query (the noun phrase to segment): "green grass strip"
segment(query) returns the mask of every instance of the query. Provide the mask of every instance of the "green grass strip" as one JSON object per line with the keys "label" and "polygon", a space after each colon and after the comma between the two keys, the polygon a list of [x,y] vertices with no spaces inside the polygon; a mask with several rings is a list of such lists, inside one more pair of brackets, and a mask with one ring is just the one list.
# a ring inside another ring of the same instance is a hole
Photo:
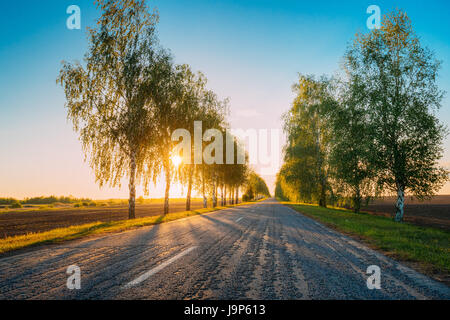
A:
{"label": "green grass strip", "polygon": [[450,272],[450,233],[445,231],[429,227],[423,227],[405,223],[397,223],[388,217],[376,216],[365,213],[357,214],[345,209],[329,208],[324,208],[311,205],[283,202],[294,209],[333,228],[348,234],[359,236],[368,244],[402,260],[417,262],[423,267],[429,271]]}

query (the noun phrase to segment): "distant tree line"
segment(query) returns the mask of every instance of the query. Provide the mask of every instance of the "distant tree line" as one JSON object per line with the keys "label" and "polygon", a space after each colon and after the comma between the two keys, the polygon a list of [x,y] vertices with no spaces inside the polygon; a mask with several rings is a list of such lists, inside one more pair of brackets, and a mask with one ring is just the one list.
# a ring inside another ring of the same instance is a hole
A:
{"label": "distant tree line", "polygon": [[246,190],[243,196],[243,201],[247,201],[251,200],[264,198],[266,197],[270,197],[270,193],[268,188],[264,180],[258,175],[254,173],[252,173],[248,175]]}
{"label": "distant tree line", "polygon": [[78,198],[62,196],[59,197],[55,196],[50,196],[46,197],[42,196],[40,197],[34,197],[26,198],[23,200],[18,200],[14,198],[0,198],[0,205],[9,205],[17,203],[24,204],[28,204],[41,205],[59,203],[69,204],[83,202],[92,202],[92,200],[87,198]]}
{"label": "distant tree line", "polygon": [[[88,31],[89,48],[84,58],[84,63],[64,63],[57,81],[64,89],[68,116],[79,135],[85,153],[100,185],[120,186],[121,178],[128,177],[129,197],[129,219],[135,218],[136,184],[143,184],[148,195],[151,182],[155,183],[164,173],[165,187],[164,213],[169,213],[170,186],[177,181],[187,187],[186,210],[190,210],[192,190],[202,194],[204,207],[210,202],[214,206],[218,206],[219,196],[221,204],[238,202],[240,190],[246,185],[250,170],[247,160],[244,164],[196,163],[175,163],[174,157],[181,156],[173,153],[176,142],[171,139],[173,131],[180,128],[188,130],[194,137],[194,121],[202,121],[202,137],[208,129],[216,129],[224,133],[229,126],[226,120],[228,101],[219,99],[215,93],[207,88],[207,79],[202,73],[193,71],[189,65],[175,65],[172,54],[161,46],[157,37],[156,28],[159,18],[157,11],[150,11],[143,0],[99,0],[95,1],[102,13],[95,27]],[[203,141],[203,147],[208,149],[208,143]],[[196,151],[192,145],[192,155]],[[213,150],[215,158],[218,150]],[[233,137],[235,146],[238,140]]]}
{"label": "distant tree line", "polygon": [[291,108],[284,116],[285,131],[287,135],[287,143],[285,147],[285,161],[277,176],[276,196],[292,200],[318,204],[325,207],[329,204],[353,207],[355,212],[359,212],[363,202],[380,195],[396,193],[397,197],[395,215],[396,222],[403,219],[404,211],[405,191],[420,199],[429,198],[439,191],[448,178],[448,172],[437,163],[443,154],[442,143],[448,130],[439,122],[436,112],[440,108],[443,93],[436,84],[440,63],[429,49],[422,46],[406,13],[396,10],[384,16],[382,27],[365,34],[358,34],[343,58],[342,71],[337,76],[317,78],[313,76],[300,75],[299,80],[293,87],[296,96]]}
{"label": "distant tree line", "polygon": [[94,206],[97,204],[90,199],[86,198],[76,198],[69,196],[70,197],[60,196],[61,197],[54,196],[50,196],[46,197],[42,196],[40,197],[33,197],[27,198],[20,200],[13,198],[0,198],[0,208],[7,208],[16,209],[24,207],[22,206],[42,205],[65,204],[73,204],[77,207],[86,206]]}

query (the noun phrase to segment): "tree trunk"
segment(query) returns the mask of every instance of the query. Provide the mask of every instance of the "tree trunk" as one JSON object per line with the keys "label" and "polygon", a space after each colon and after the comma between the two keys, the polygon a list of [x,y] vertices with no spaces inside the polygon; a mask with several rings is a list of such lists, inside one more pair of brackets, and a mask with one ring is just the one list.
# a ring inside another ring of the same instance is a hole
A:
{"label": "tree trunk", "polygon": [[225,186],[223,185],[222,184],[221,191],[221,205],[224,206],[225,204],[225,198],[224,200],[225,194],[224,196],[225,190],[224,191]]}
{"label": "tree trunk", "polygon": [[130,167],[129,188],[129,219],[135,219],[135,205],[136,189],[135,185],[136,167],[136,154],[133,150],[130,155]]}
{"label": "tree trunk", "polygon": [[324,177],[322,177],[321,180],[321,188],[320,193],[319,206],[326,208],[327,207],[326,194],[326,188],[324,180]]}
{"label": "tree trunk", "polygon": [[354,197],[354,211],[355,213],[359,213],[360,211],[362,198],[361,200],[361,194],[359,186],[357,186],[356,191]]}
{"label": "tree trunk", "polygon": [[239,202],[239,187],[236,188],[235,199],[235,204],[238,204]]}
{"label": "tree trunk", "polygon": [[399,222],[403,221],[404,209],[404,188],[402,187],[398,187],[398,192],[397,190],[398,196],[396,206],[396,212],[394,220],[397,222]]}
{"label": "tree trunk", "polygon": [[205,183],[204,170],[203,168],[202,175],[202,187],[203,203],[203,208],[207,208],[207,199],[205,189]]}
{"label": "tree trunk", "polygon": [[192,178],[193,170],[194,169],[190,168],[189,173],[188,187],[186,201],[186,211],[190,211],[191,209],[191,201],[192,183],[193,183]]}
{"label": "tree trunk", "polygon": [[229,191],[225,185],[224,203],[224,205],[225,205],[229,204],[228,195],[227,197],[227,192]]}
{"label": "tree trunk", "polygon": [[168,161],[166,161],[166,169],[165,167],[166,181],[165,195],[164,206],[164,215],[168,214],[169,212],[169,193],[170,189],[171,179],[170,165]]}
{"label": "tree trunk", "polygon": [[212,206],[213,208],[217,207],[217,203],[216,190],[216,183],[214,180],[213,184],[212,193]]}

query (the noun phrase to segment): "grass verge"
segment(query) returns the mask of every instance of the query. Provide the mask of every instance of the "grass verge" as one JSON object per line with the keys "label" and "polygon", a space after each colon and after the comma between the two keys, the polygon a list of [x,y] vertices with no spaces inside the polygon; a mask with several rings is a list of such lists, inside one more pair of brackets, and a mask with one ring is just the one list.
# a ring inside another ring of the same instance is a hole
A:
{"label": "grass verge", "polygon": [[16,236],[0,239],[0,254],[32,246],[44,244],[53,244],[65,241],[77,239],[88,236],[102,234],[117,232],[153,225],[176,220],[192,216],[199,215],[233,207],[238,206],[251,204],[251,202],[246,202],[235,205],[228,205],[223,207],[207,208],[189,211],[170,213],[166,215],[162,215],[142,218],[131,220],[124,220],[108,222],[98,222],[63,228],[54,229],[49,231],[37,233],[32,233],[25,235]]}
{"label": "grass verge", "polygon": [[312,205],[299,204],[288,202],[283,202],[297,211],[302,213],[323,223],[332,228],[347,234],[357,237],[373,248],[379,249],[388,255],[401,260],[418,263],[422,271],[431,274],[441,273],[448,276],[450,272],[450,233],[445,231],[428,227],[422,227],[405,223],[397,223],[388,217],[375,216],[363,213],[357,214],[345,209],[329,208],[323,208]]}

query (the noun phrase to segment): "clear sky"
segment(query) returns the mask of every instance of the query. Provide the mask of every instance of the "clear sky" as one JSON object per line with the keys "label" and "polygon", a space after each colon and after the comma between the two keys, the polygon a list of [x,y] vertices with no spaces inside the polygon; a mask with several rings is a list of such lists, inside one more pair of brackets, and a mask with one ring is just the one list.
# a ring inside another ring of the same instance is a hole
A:
{"label": "clear sky", "polygon": [[[306,74],[333,74],[337,69],[346,47],[357,31],[366,31],[367,9],[368,5],[378,5],[383,13],[397,7],[406,10],[424,44],[433,49],[443,64],[439,80],[442,89],[448,90],[450,83],[450,21],[448,17],[450,6],[449,1],[281,1],[167,0],[149,1],[150,6],[158,8],[160,15],[158,30],[161,43],[172,51],[177,63],[187,63],[206,74],[209,80],[209,87],[220,95],[231,99],[231,123],[234,128],[281,129],[281,115],[289,108],[293,97],[291,87],[299,72]],[[126,181],[121,189],[98,188],[91,170],[84,160],[79,141],[66,117],[63,91],[55,82],[62,60],[81,60],[87,47],[85,30],[99,15],[92,0],[3,1],[0,8],[0,197],[10,196],[20,198],[39,195],[70,195],[96,198],[127,197]],[[82,30],[68,30],[66,26],[66,8],[74,3],[81,8]],[[450,101],[448,93],[439,114],[443,123],[450,124]],[[443,164],[450,165],[450,140],[446,139]],[[151,197],[162,197],[162,186],[151,188]],[[176,187],[172,196],[182,196],[182,188]],[[440,192],[450,194],[450,183]],[[274,180],[272,176],[265,176],[270,185]]]}

